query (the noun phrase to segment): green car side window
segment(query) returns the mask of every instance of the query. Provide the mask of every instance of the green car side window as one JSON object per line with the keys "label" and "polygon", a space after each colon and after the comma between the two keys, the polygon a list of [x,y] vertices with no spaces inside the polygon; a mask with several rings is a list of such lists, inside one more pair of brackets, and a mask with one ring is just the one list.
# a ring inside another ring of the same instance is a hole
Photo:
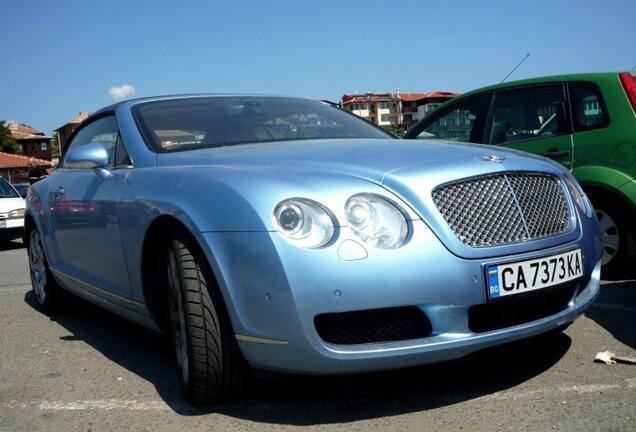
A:
{"label": "green car side window", "polygon": [[493,99],[491,119],[489,131],[490,135],[489,144],[500,145],[530,139],[559,135],[568,131],[564,107],[564,101],[563,88],[561,84],[521,88],[496,92]]}

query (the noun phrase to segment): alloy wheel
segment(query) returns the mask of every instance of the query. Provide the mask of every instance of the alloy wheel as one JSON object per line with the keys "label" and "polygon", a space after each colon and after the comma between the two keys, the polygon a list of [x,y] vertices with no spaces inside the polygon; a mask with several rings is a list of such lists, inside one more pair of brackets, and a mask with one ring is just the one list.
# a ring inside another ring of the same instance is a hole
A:
{"label": "alloy wheel", "polygon": [[620,237],[617,224],[611,216],[601,210],[596,209],[595,211],[601,231],[603,244],[602,265],[606,265],[614,259],[616,258],[619,249],[620,241]]}
{"label": "alloy wheel", "polygon": [[42,246],[41,240],[38,231],[34,229],[30,234],[29,245],[29,261],[30,273],[33,287],[36,298],[39,304],[45,304],[47,293],[47,271],[46,260]]}

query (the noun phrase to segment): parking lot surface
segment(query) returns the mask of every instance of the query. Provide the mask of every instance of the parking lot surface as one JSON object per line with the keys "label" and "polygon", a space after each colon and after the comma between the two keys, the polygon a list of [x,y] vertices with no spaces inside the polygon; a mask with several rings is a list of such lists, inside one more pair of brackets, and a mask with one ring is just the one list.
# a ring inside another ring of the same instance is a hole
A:
{"label": "parking lot surface", "polygon": [[591,309],[563,333],[551,334],[481,352],[460,361],[389,372],[351,376],[325,377],[283,376],[257,380],[243,399],[217,406],[195,407],[186,404],[181,396],[170,340],[79,300],[72,298],[62,310],[48,317],[36,311],[29,281],[27,253],[19,241],[0,244],[0,431],[91,431],[114,430],[139,431],[233,431],[244,430],[277,431],[285,430],[416,431],[636,431],[636,365],[622,364],[606,365],[593,362],[596,353],[608,350],[622,356],[636,356],[636,281],[604,282],[601,295]]}

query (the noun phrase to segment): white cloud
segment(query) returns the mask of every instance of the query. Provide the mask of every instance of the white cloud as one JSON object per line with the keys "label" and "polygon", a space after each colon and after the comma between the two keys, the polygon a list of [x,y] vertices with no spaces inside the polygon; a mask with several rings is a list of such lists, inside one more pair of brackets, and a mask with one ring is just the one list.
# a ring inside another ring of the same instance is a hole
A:
{"label": "white cloud", "polygon": [[116,101],[120,101],[132,97],[136,92],[135,86],[128,84],[117,87],[118,86],[111,86],[108,92],[110,97]]}

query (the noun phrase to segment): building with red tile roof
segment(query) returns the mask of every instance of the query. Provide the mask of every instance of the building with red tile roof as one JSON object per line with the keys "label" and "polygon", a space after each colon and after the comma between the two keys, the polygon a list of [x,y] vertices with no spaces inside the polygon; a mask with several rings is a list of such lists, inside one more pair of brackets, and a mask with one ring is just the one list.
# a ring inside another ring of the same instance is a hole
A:
{"label": "building with red tile roof", "polygon": [[23,155],[0,152],[0,175],[6,179],[11,183],[28,182],[29,178],[28,172],[29,170],[29,163],[32,158],[39,165],[47,167],[51,167],[51,161],[47,160],[34,158]]}
{"label": "building with red tile roof", "polygon": [[60,147],[60,151],[62,154],[67,144],[68,139],[72,133],[85,119],[89,117],[93,113],[87,112],[80,112],[79,114],[65,124],[61,126],[55,130],[58,134],[58,140]]}
{"label": "building with red tile roof", "polygon": [[351,112],[377,125],[384,126],[390,125],[407,128],[436,108],[445,101],[458,95],[460,93],[437,90],[426,93],[402,93],[398,91],[393,93],[382,93],[346,94],[341,97],[340,104],[343,109]]}
{"label": "building with red tile roof", "polygon": [[19,124],[14,121],[8,121],[7,126],[11,133],[12,138],[17,142],[20,149],[20,153],[26,156],[51,161],[51,148],[50,144],[52,137],[46,135],[42,132],[29,126],[23,124]]}

